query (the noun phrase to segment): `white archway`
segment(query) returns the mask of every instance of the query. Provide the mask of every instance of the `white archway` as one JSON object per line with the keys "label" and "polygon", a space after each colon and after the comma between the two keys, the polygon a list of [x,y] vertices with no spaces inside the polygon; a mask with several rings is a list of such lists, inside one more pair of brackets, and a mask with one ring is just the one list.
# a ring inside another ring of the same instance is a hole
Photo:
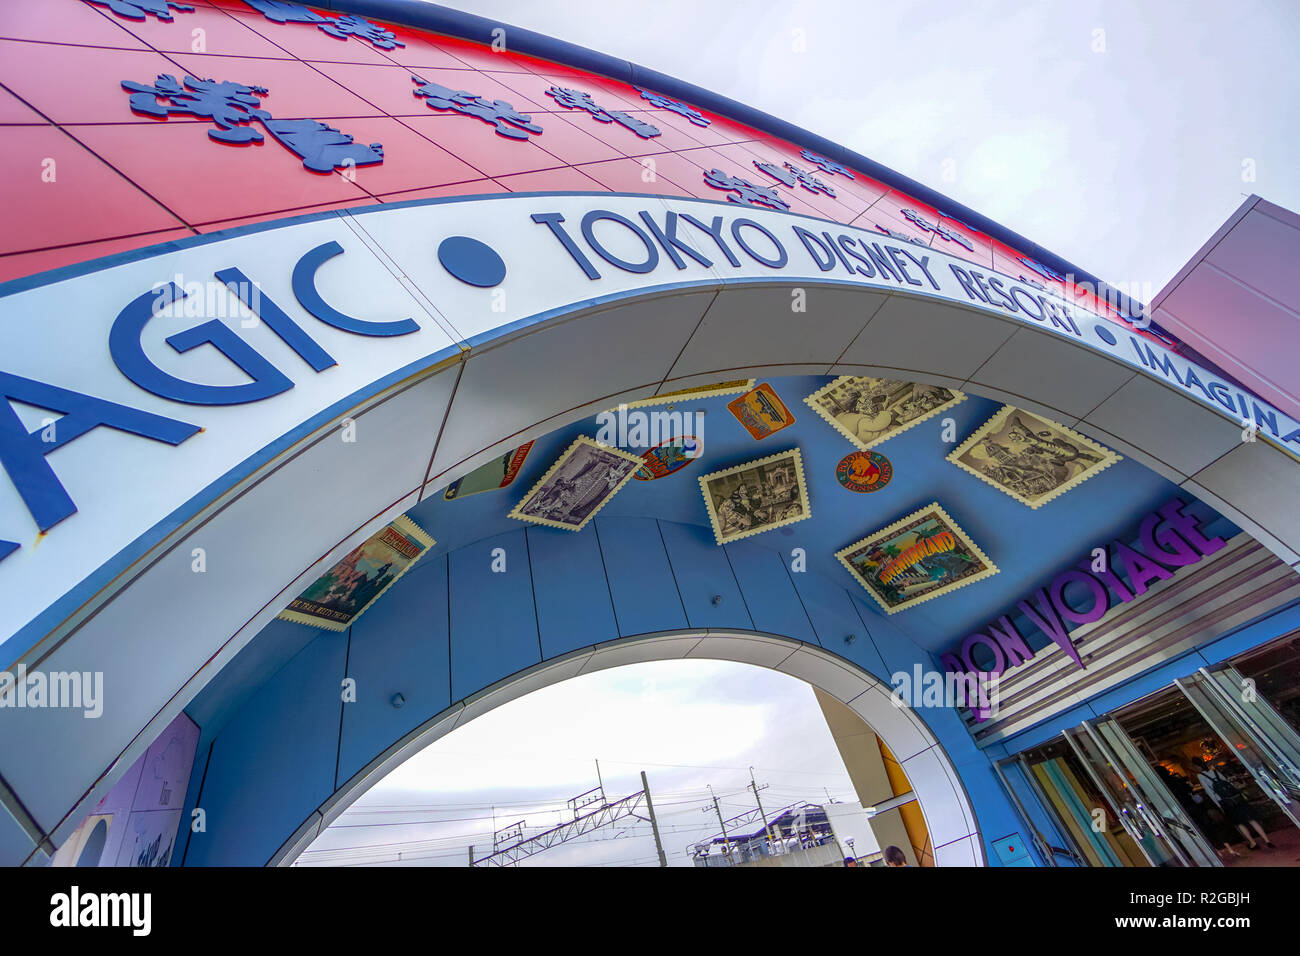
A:
{"label": "white archway", "polygon": [[432,717],[380,753],[311,814],[273,856],[267,865],[289,866],[335,820],[370,788],[422,749],[487,712],[540,689],[595,671],[658,660],[685,659],[726,661],[766,667],[804,681],[846,704],[884,741],[908,775],[931,837],[938,866],[984,865],[986,858],[974,810],[956,769],[928,727],[909,708],[895,706],[887,686],[848,661],[811,644],[774,635],[734,630],[680,630],[620,639],[580,650],[521,671]]}
{"label": "white archway", "polygon": [[[371,380],[348,407],[329,406],[329,419],[257,457],[247,474],[210,497],[194,514],[150,528],[163,535],[42,635],[20,659],[29,668],[104,672],[105,686],[123,695],[110,716],[89,726],[72,712],[10,712],[10,731],[0,742],[0,770],[9,788],[5,803],[36,844],[61,842],[117,777],[292,596],[387,521],[503,450],[622,402],[721,379],[798,374],[869,374],[941,384],[1028,408],[1095,437],[1212,504],[1293,566],[1300,565],[1300,520],[1286,503],[1300,494],[1300,470],[1287,454],[1264,442],[1242,443],[1239,424],[1147,371],[1052,329],[977,303],[964,304],[908,287],[826,279],[816,269],[725,278],[717,264],[688,281],[665,285],[613,274],[608,295],[575,299],[573,290],[539,276],[535,295],[541,314],[516,305],[522,317],[489,333],[478,305],[409,266],[405,282],[427,285],[426,299],[470,329],[452,355],[443,349]],[[317,220],[268,230],[282,274],[271,272],[266,291],[282,304],[294,301],[288,273],[295,256],[339,229]],[[590,197],[510,197],[454,203],[451,226],[471,232],[476,204],[592,202]],[[196,270],[227,265],[242,246],[195,245],[206,257]],[[342,306],[362,311],[365,296],[343,278],[326,290]],[[132,284],[173,263],[174,255],[112,267],[133,270]],[[191,573],[193,548],[240,556]],[[369,228],[370,242],[391,241],[371,216],[346,216]],[[345,420],[357,424],[358,444],[347,446],[336,439]],[[746,209],[757,220],[787,223],[798,218]],[[62,759],[49,761],[25,748],[31,738]],[[726,203],[654,199],[714,211]],[[791,297],[802,289],[807,307],[792,320]],[[97,290],[98,273],[86,277],[86,296]]]}

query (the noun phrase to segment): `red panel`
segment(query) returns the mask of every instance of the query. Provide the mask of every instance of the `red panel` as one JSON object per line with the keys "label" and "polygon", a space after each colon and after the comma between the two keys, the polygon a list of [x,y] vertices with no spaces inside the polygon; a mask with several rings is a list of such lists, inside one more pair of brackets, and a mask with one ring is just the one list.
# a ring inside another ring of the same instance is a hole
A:
{"label": "red panel", "polygon": [[884,227],[895,233],[914,238],[927,246],[932,245],[933,235],[922,231],[910,221],[895,213],[895,209],[887,205],[883,201],[869,208],[854,224],[861,228],[874,230],[878,227]]}
{"label": "red panel", "polygon": [[[774,188],[778,196],[788,204],[788,211],[796,214],[821,217],[821,213],[814,207],[805,202],[795,193],[758,171],[753,165],[752,156],[738,146],[715,147],[707,152],[717,159],[716,165],[710,165],[710,169],[715,168],[730,176],[738,177],[758,186]],[[714,188],[706,184],[703,170],[697,180],[699,188],[695,195],[727,202],[733,192]]]}
{"label": "red panel", "polygon": [[0,281],[34,275],[40,272],[82,262],[88,262],[97,258],[191,236],[193,232],[187,228],[182,228],[157,232],[126,238],[64,246],[40,251],[0,256]]}
{"label": "red panel", "polygon": [[419,33],[399,26],[390,25],[388,27],[405,46],[383,51],[383,55],[389,60],[406,67],[417,67],[455,69],[470,69],[470,64],[454,56],[436,43],[433,36]]}
{"label": "red panel", "polygon": [[46,124],[48,121],[6,90],[0,89],[0,124]]}
{"label": "red panel", "polygon": [[931,224],[938,224],[940,215],[931,207],[900,191],[892,190],[871,206],[871,212],[905,223],[916,233],[927,240],[932,234],[924,231],[915,226],[902,214],[903,210],[908,210],[918,215]]}
{"label": "red panel", "polygon": [[372,194],[384,193],[483,178],[481,173],[395,119],[354,119],[341,122],[356,142],[368,144],[377,142],[383,145],[385,158],[382,163],[370,166],[359,166],[352,170],[356,184]]}
{"label": "red panel", "polygon": [[476,69],[488,71],[531,72],[530,63],[508,51],[509,37],[506,37],[507,51],[493,52],[489,47],[450,37],[429,34],[431,41],[440,48],[468,66]]}
{"label": "red panel", "polygon": [[710,149],[702,148],[678,153],[663,153],[632,160],[640,166],[643,162],[652,162],[658,174],[684,190],[690,195],[705,198],[721,198],[721,193],[704,184],[703,178],[706,170],[713,168],[723,161],[722,157]]}
{"label": "red panel", "polygon": [[495,181],[490,179],[480,179],[471,181],[436,187],[392,193],[379,197],[382,202],[392,203],[431,198],[438,198],[450,196],[490,195],[503,193],[509,191]]}
{"label": "red panel", "polygon": [[708,127],[697,126],[681,115],[668,110],[656,111],[655,125],[666,131],[670,129],[682,134],[703,145],[722,145],[736,140],[724,130],[719,128],[713,116],[706,111],[701,111],[703,116],[712,121]]}
{"label": "red panel", "polygon": [[431,111],[428,117],[405,119],[404,123],[465,162],[470,164],[486,176],[496,177],[561,166],[562,162],[539,146],[536,135],[521,141],[498,136],[491,125],[473,117],[457,114],[435,114]]}
{"label": "red panel", "polygon": [[[287,58],[291,55],[263,37],[238,19],[208,5],[189,3],[196,9],[191,13],[174,12],[174,20],[169,23],[148,16],[144,22],[131,21],[127,29],[151,46],[162,52],[206,53],[256,57]],[[194,48],[201,38],[194,35],[195,30],[201,30],[202,49]]]}
{"label": "red panel", "polygon": [[[319,29],[317,25],[291,22],[280,24],[245,6],[242,10],[234,7],[227,8],[231,16],[237,19],[269,41],[286,50],[294,56],[306,61],[318,60],[384,64],[389,62],[370,42],[353,37],[339,39]],[[325,11],[321,11],[326,17],[331,15]]]}
{"label": "red panel", "polygon": [[714,115],[711,128],[730,140],[736,142],[759,139],[769,138],[768,134],[753,128],[745,124],[720,116]]}
{"label": "red panel", "polygon": [[[1065,287],[1062,282],[1041,275],[1019,261],[1022,254],[993,239],[993,269],[1013,278],[1024,278],[1039,283],[1059,295],[1065,295]],[[1032,255],[1023,257],[1033,259]],[[1081,302],[1079,307],[1084,307]],[[1072,296],[1066,296],[1072,300]]]}
{"label": "red panel", "polygon": [[809,170],[835,189],[839,193],[854,196],[857,205],[871,206],[891,191],[889,187],[855,170],[851,170],[854,174],[852,180],[844,175],[825,172],[801,155],[801,148],[772,137],[765,136],[759,140],[746,144],[746,148],[765,157],[773,155],[779,159],[778,166],[788,161],[803,169]]}
{"label": "red panel", "polygon": [[511,55],[512,66],[524,66],[532,72],[544,75],[578,77],[590,75],[583,70],[525,54],[515,53]]}
{"label": "red panel", "polygon": [[[275,218],[300,210],[372,202],[366,191],[393,200],[511,190],[598,190],[692,195],[725,202],[727,193],[704,184],[704,171],[715,168],[776,191],[795,212],[872,228],[875,223],[921,239],[946,252],[1055,286],[1019,263],[1015,252],[955,223],[946,224],[977,247],[975,252],[921,230],[900,215],[907,208],[938,224],[940,212],[858,173],[854,180],[820,171],[799,155],[799,147],[704,110],[712,125],[700,128],[674,112],[655,108],[627,83],[510,52],[390,25],[406,46],[385,52],[358,38],[337,39],[308,24],[276,24],[238,0],[192,0],[194,13],[176,12],[174,22],[126,21],[77,0],[0,0],[6,6],[0,28],[0,78],[17,96],[0,89],[0,119],[9,143],[6,187],[25,231],[20,243],[94,245],[104,229],[113,234],[166,228],[172,221],[149,194],[192,222],[229,223]],[[385,163],[355,170],[356,182],[303,170],[300,159],[270,138],[261,146],[232,147],[209,140],[210,121],[177,117],[162,121],[131,114],[122,79],[150,83],[158,73],[186,73],[269,87],[263,106],[278,118],[312,118],[329,122],[363,142],[385,143]],[[90,174],[78,185],[79,204],[68,197],[66,181],[51,208],[24,212],[22,203],[48,202],[53,194],[20,195],[23,178],[60,140],[16,140],[11,130],[46,128],[41,113],[64,125],[140,186],[135,189],[85,150],[75,148]],[[502,137],[477,118],[434,111],[413,94],[412,72],[458,90],[509,102],[545,129],[524,142]],[[645,140],[619,124],[598,123],[582,110],[566,110],[545,92],[553,85],[585,90],[605,109],[624,110],[660,128],[662,135]],[[837,191],[837,198],[781,184],[754,167],[754,159],[808,169]],[[73,220],[80,210],[103,204],[104,198],[136,207],[125,215],[96,215],[90,224]],[[195,29],[204,30],[205,54],[192,51]],[[644,181],[648,158],[659,182]],[[132,33],[169,54],[154,54]],[[141,227],[141,208],[154,218]],[[2,39],[11,36],[58,43]]]}
{"label": "red panel", "polygon": [[[759,170],[754,164],[757,157],[744,145],[732,144],[713,148],[711,152],[720,157],[717,167],[730,175],[737,176],[759,186],[775,189],[778,195],[789,204],[789,212],[818,217],[840,220],[840,210],[832,206],[823,207],[814,195],[798,186],[790,188]],[[727,193],[710,189],[714,196],[726,198]],[[687,153],[696,162],[703,157],[697,154]],[[829,204],[835,201],[826,200]]]}
{"label": "red panel", "polygon": [[3,18],[0,18],[0,37],[60,42],[77,45],[114,47],[138,50],[145,49],[145,44],[134,38],[120,20],[106,10],[102,12],[78,0],[39,0],[35,2],[14,2],[10,0],[4,4]]}
{"label": "red panel", "polygon": [[[798,168],[811,173],[835,192],[835,197],[831,197],[818,190],[809,190],[797,183],[791,187],[780,186],[781,190],[791,192],[808,205],[818,210],[819,216],[846,224],[850,223],[870,205],[860,197],[842,187],[847,178],[826,173],[796,154],[796,158],[789,161]],[[728,147],[733,153],[743,150],[751,157],[751,167],[754,161],[769,163],[784,171],[787,154],[772,148],[770,143],[765,141],[752,141],[741,145]],[[777,180],[754,166],[754,171],[760,178],[751,181],[760,181],[767,185],[778,184]]]}
{"label": "red panel", "polygon": [[[533,73],[484,71],[482,75],[490,77],[495,82],[511,91],[505,98],[509,99],[513,95],[516,100],[525,99],[538,105],[539,110],[568,112],[546,93],[554,86],[562,86],[574,83],[574,78],[570,77],[563,80],[546,78]],[[609,108],[621,108],[616,105]]]}
{"label": "red panel", "polygon": [[627,112],[635,118],[655,126],[662,131],[660,135],[646,140],[615,124],[610,124],[609,141],[630,156],[641,156],[653,153],[694,149],[704,145],[699,139],[664,121],[665,117],[670,117],[674,115],[666,111],[648,111],[635,110]]}
{"label": "red panel", "polygon": [[300,158],[267,135],[263,143],[236,147],[208,139],[209,124],[167,123],[69,127],[69,131],[118,168],[130,170],[132,178],[191,225],[331,202],[363,201],[369,198],[365,192],[336,173],[320,174],[304,169]]}
{"label": "red panel", "polygon": [[[416,85],[412,80],[412,71],[404,67],[333,63],[319,63],[314,66],[342,86],[393,116],[421,116],[429,113],[426,99],[415,96]],[[478,75],[463,70],[466,77]]]}
{"label": "red panel", "polygon": [[497,178],[501,185],[513,192],[558,191],[603,191],[601,184],[585,176],[576,169],[568,167]]}
{"label": "red panel", "polygon": [[158,53],[0,40],[0,82],[56,122],[150,122],[130,112],[128,92],[121,87],[121,81],[128,80],[151,84],[159,73],[181,74],[176,65]]}
{"label": "red panel", "polygon": [[[438,83],[455,90],[462,90],[489,100],[504,100],[517,109],[526,113],[547,112],[555,107],[553,100],[544,96],[539,100],[534,100],[503,84],[499,79],[510,74],[499,74],[495,77],[473,70],[420,69],[412,72],[418,74],[422,79]],[[408,73],[406,80],[408,87],[415,88]]]}
{"label": "red panel", "polygon": [[[584,165],[577,168],[582,172],[612,191],[677,196],[689,196],[688,191],[670,181],[656,166],[645,166],[642,161],[626,158]],[[657,157],[647,157],[643,162],[652,163]],[[646,176],[653,176],[648,182]]]}
{"label": "red panel", "polygon": [[649,105],[634,88],[629,85],[609,78],[588,74],[577,76],[570,74],[552,74],[540,73],[547,84],[576,89],[591,94],[593,101],[605,109],[630,111],[644,108]]}
{"label": "red panel", "polygon": [[825,172],[801,155],[801,150],[791,144],[769,137],[744,144],[745,148],[759,156],[765,161],[774,161],[779,166],[788,161],[801,168],[812,172],[843,196],[852,196],[852,200],[845,201],[853,210],[871,206],[890,191],[889,187],[855,171],[853,180],[843,175]]}
{"label": "red panel", "polygon": [[543,132],[537,139],[540,146],[566,164],[573,165],[584,163],[623,158],[623,154],[597,137],[580,128],[567,117],[556,113],[539,113],[534,116],[534,122],[543,128]]}
{"label": "red panel", "polygon": [[854,179],[850,180],[846,177],[838,175],[834,177],[836,186],[856,195],[870,207],[890,191],[888,186],[861,173],[854,170]]}
{"label": "red panel", "polygon": [[370,197],[357,201],[325,204],[300,208],[288,209],[273,213],[219,221],[210,223],[197,227],[198,232],[206,234],[261,222],[267,222],[355,207],[377,205],[378,201]]}
{"label": "red panel", "polygon": [[[154,201],[57,128],[46,126],[8,126],[4,132],[6,148],[0,152],[0,206],[10,227],[0,232],[0,253],[24,251],[155,231],[184,225]],[[47,170],[53,172],[54,182],[43,181]]]}
{"label": "red panel", "polygon": [[307,64],[291,60],[261,59],[189,54],[174,54],[176,61],[194,76],[261,86],[269,89],[269,95],[262,99],[263,107],[279,119],[302,118],[324,119],[351,116],[380,116],[383,112],[354,95]]}
{"label": "red panel", "polygon": [[991,237],[946,217],[941,220],[942,227],[947,231],[963,237],[973,248],[969,250],[957,242],[938,239],[933,243],[934,247],[950,254],[981,265],[986,268],[991,268],[993,259]]}

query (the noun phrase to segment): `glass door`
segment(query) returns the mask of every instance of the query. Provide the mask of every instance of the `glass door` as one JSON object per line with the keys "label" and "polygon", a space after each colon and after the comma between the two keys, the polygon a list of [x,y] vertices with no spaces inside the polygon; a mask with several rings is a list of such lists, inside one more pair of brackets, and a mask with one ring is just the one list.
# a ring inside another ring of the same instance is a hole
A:
{"label": "glass door", "polygon": [[1112,808],[1108,813],[1109,801],[1100,792],[1070,746],[1064,740],[1056,739],[1007,760],[1007,773],[1019,768],[1021,778],[1033,799],[1028,803],[1042,811],[1044,831],[1031,821],[1031,825],[1041,838],[1046,831],[1052,833],[1056,842],[1044,842],[1053,864],[1098,867],[1151,865]]}
{"label": "glass door", "polygon": [[1107,755],[1099,748],[1094,735],[1083,727],[1063,732],[1063,737],[1099,793],[1109,806],[1114,816],[1150,865],[1155,866],[1168,865],[1177,858],[1165,846],[1164,835],[1149,817],[1134,793]]}
{"label": "glass door", "polygon": [[1121,726],[1114,719],[1106,718],[1095,723],[1085,722],[1077,729],[1066,732],[1066,737],[1125,827],[1153,866],[1220,866],[1219,858]]}
{"label": "glass door", "polygon": [[1084,722],[1084,726],[1117,764],[1148,819],[1155,817],[1153,829],[1163,832],[1168,847],[1183,866],[1222,866],[1221,860],[1150,762],[1116,719],[1104,718],[1094,725]]}
{"label": "glass door", "polygon": [[1193,676],[1176,680],[1176,684],[1239,761],[1245,766],[1260,788],[1296,826],[1300,828],[1300,736],[1267,701],[1255,693],[1254,684],[1229,664],[1212,671],[1202,668]]}

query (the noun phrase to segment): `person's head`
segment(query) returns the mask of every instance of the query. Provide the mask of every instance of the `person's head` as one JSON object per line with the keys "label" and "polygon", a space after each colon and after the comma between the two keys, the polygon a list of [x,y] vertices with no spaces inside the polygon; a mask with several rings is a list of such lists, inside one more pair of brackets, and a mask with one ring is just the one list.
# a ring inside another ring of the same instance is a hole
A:
{"label": "person's head", "polygon": [[902,850],[897,845],[890,845],[884,851],[883,855],[886,865],[890,867],[904,867],[908,865],[906,858]]}
{"label": "person's head", "polygon": [[851,856],[846,856],[843,861],[843,865],[846,867],[857,867],[858,865],[857,859]]}

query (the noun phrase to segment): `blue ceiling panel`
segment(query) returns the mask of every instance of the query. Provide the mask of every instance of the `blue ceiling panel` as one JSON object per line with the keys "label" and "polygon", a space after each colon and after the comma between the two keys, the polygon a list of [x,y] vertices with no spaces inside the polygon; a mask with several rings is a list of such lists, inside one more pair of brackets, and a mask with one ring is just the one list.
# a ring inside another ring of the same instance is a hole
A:
{"label": "blue ceiling panel", "polygon": [[[602,517],[593,522],[604,560],[609,589],[612,594],[620,635],[625,637],[652,632],[687,628],[688,622],[680,597],[674,601],[660,599],[663,594],[679,594],[657,521],[651,518]],[[593,526],[589,525],[582,533],[593,533]],[[573,595],[573,600],[582,600],[582,595]]]}
{"label": "blue ceiling panel", "polygon": [[[795,447],[801,449],[812,517],[741,542],[746,556],[756,548],[771,549],[783,563],[797,546],[806,552],[808,569],[854,592],[869,629],[887,616],[834,558],[834,552],[936,500],[999,567],[999,574],[887,617],[885,647],[903,637],[930,651],[940,651],[998,617],[1045,580],[1116,537],[1130,537],[1141,517],[1179,493],[1177,487],[1139,464],[1126,458],[1037,509],[1030,509],[994,487],[946,461],[946,456],[1001,407],[1000,403],[974,396],[876,447],[894,466],[890,483],[874,493],[856,493],[845,488],[836,478],[836,465],[855,448],[802,401],[831,379],[818,376],[791,376],[766,379],[794,415],[794,424],[756,441],[726,407],[733,395],[676,402],[644,409],[699,414],[687,430],[703,439],[702,458],[661,479],[629,482],[601,511],[597,522],[654,518],[701,527],[701,542],[712,538],[698,479],[706,474]],[[578,434],[595,437],[600,426],[595,415],[538,440],[517,479],[508,488],[446,501],[439,492],[416,506],[410,514],[438,539],[435,555],[521,526],[506,515]],[[658,526],[648,520],[639,526],[641,548],[630,541],[609,542],[618,552],[615,602],[621,633],[629,633],[619,602],[635,603],[637,574],[669,573]],[[734,569],[755,627],[771,630],[762,624],[741,566]],[[683,609],[658,609],[653,619],[686,625]],[[702,621],[715,616],[692,603],[693,583],[682,592],[688,610]],[[779,621],[780,627],[800,629],[800,621]],[[951,418],[950,442],[944,440],[944,424]],[[745,557],[741,564],[757,567],[756,559]]]}
{"label": "blue ceiling panel", "polygon": [[541,662],[541,655],[525,531],[516,521],[514,530],[479,541],[451,553],[448,578],[452,683],[452,700],[459,700],[501,677]]}
{"label": "blue ceiling panel", "polygon": [[543,526],[528,527],[527,537],[543,656],[548,659],[619,636],[611,595],[607,586],[592,587],[587,594],[574,595],[565,583],[575,577],[599,583],[604,581],[603,559],[594,529],[590,527],[577,534]]}

